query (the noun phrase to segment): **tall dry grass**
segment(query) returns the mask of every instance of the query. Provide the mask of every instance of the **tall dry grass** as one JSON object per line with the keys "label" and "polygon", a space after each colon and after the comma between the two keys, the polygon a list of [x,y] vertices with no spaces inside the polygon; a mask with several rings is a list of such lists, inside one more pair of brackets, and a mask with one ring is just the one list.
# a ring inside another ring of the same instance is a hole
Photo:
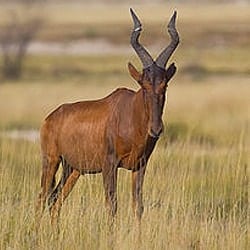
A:
{"label": "tall dry grass", "polygon": [[[39,230],[36,234],[34,223],[34,206],[39,190],[41,167],[39,147],[39,142],[34,143],[22,140],[14,140],[6,138],[0,138],[0,249],[110,249],[112,245],[114,249],[249,249],[249,207],[248,203],[249,173],[249,106],[248,83],[243,79],[238,79],[237,86],[231,78],[215,79],[210,79],[209,84],[204,82],[202,86],[193,83],[179,84],[175,83],[178,78],[169,87],[168,102],[164,117],[166,129],[155,150],[149,163],[145,179],[144,192],[145,211],[141,227],[141,243],[138,238],[138,228],[131,209],[131,181],[130,172],[123,170],[119,170],[118,191],[118,213],[114,226],[114,231],[111,233],[105,209],[101,175],[88,175],[81,177],[62,209],[60,226],[61,230],[58,235],[54,233],[51,227],[48,211],[44,215]],[[71,93],[75,95],[79,89],[79,85],[63,86],[52,85],[52,89],[59,91],[62,96]],[[36,99],[33,104],[34,112],[41,103],[42,99]],[[101,96],[107,89],[98,87]],[[47,87],[38,85],[45,92]],[[32,95],[32,91],[26,91],[26,95]],[[225,83],[219,83],[221,79]],[[94,90],[93,86],[89,89]]]}
{"label": "tall dry grass", "polygon": [[[240,5],[222,5],[206,6],[180,5],[178,9],[179,13],[178,26],[182,35],[182,44],[175,55],[178,67],[178,74],[169,85],[167,104],[164,115],[165,130],[149,162],[145,178],[144,191],[145,212],[141,223],[141,241],[139,237],[139,228],[135,222],[131,206],[131,179],[129,171],[119,170],[118,189],[118,212],[112,233],[105,210],[101,175],[88,175],[81,177],[62,208],[59,235],[52,231],[48,210],[44,215],[38,232],[35,232],[34,207],[40,188],[41,164],[39,146],[39,141],[33,142],[0,136],[0,249],[162,249],[249,249],[249,175],[250,153],[249,52],[248,35],[249,7]],[[0,82],[0,129],[38,129],[43,117],[61,103],[93,98],[99,98],[111,92],[116,87],[124,86],[136,89],[137,87],[126,73],[125,66],[128,60],[134,61],[135,56],[84,57],[64,56],[53,57],[46,55],[29,57],[26,62],[26,70],[22,79],[18,82]],[[51,18],[39,39],[46,41],[61,39],[67,34],[69,39],[81,37],[96,38],[105,36],[112,42],[125,42],[130,32],[130,21],[125,7],[115,6],[107,8],[86,7],[83,12],[78,6],[55,5],[49,10]],[[150,32],[157,31],[164,41],[162,20],[168,16],[164,9],[171,11],[175,6],[147,6],[138,6],[138,13],[143,13],[143,22]],[[0,6],[0,12],[5,14],[5,6]],[[213,40],[219,36],[219,45]],[[114,25],[118,28],[114,34]]]}

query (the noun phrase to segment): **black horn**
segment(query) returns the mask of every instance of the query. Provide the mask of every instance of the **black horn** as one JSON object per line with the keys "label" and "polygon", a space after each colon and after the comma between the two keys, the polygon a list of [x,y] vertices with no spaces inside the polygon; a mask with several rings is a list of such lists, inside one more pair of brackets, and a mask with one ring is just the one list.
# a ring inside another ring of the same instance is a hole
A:
{"label": "black horn", "polygon": [[157,57],[156,62],[156,64],[160,67],[165,69],[167,63],[169,59],[178,45],[179,43],[179,35],[176,29],[176,19],[177,13],[175,10],[174,13],[169,22],[168,26],[168,33],[170,34],[171,40],[171,41],[167,48],[164,49],[161,54]]}
{"label": "black horn", "polygon": [[153,64],[153,62],[154,62],[152,58],[145,48],[140,44],[138,40],[142,29],[140,21],[132,9],[133,8],[130,8],[130,12],[134,23],[134,28],[131,35],[131,44],[135,51],[139,57],[142,63],[144,68],[146,68]]}

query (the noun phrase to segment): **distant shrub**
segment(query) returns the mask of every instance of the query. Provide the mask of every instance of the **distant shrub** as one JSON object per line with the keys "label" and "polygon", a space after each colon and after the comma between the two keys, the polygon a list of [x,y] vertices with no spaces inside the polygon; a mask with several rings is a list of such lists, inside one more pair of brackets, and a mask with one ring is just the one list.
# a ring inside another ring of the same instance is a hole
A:
{"label": "distant shrub", "polygon": [[175,123],[171,123],[167,124],[164,135],[164,138],[170,143],[172,143],[180,139],[183,140],[183,138],[187,137],[189,129],[187,124],[186,124],[182,122],[173,122]]}
{"label": "distant shrub", "polygon": [[187,124],[182,122],[174,122],[167,124],[165,127],[165,131],[163,137],[163,142],[164,144],[173,143],[179,141],[187,141],[192,142],[192,143],[201,145],[202,144],[206,144],[211,146],[217,144],[218,140],[215,135],[212,135],[198,127],[191,127]]}

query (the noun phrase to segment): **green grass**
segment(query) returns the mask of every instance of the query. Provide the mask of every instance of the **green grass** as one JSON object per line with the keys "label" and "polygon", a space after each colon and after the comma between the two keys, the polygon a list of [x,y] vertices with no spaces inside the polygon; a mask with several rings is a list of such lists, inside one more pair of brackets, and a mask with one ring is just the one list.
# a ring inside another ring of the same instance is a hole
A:
{"label": "green grass", "polygon": [[[61,78],[83,77],[97,75],[105,81],[105,77],[108,75],[127,75],[127,62],[132,61],[140,70],[141,66],[137,57],[133,50],[131,48],[131,53],[124,55],[120,54],[114,55],[28,55],[24,63],[23,76],[27,82],[34,79],[43,78],[57,80]],[[187,50],[180,45],[175,54],[171,60],[177,64],[179,73],[194,76],[207,76],[212,74],[223,75],[250,75],[250,50],[246,47],[232,47],[230,49],[216,49],[211,51],[211,49],[193,49]],[[155,58],[158,52],[153,49],[152,54]],[[130,48],[129,43],[126,47]]]}

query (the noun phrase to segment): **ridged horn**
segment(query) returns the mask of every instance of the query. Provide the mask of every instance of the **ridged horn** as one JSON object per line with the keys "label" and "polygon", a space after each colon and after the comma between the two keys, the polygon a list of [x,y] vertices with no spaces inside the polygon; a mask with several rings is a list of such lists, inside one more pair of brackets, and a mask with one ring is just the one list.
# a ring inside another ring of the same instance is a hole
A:
{"label": "ridged horn", "polygon": [[176,29],[176,19],[177,13],[175,10],[174,13],[169,22],[168,27],[168,33],[170,34],[171,40],[170,44],[165,48],[157,58],[156,60],[156,64],[160,67],[165,69],[167,63],[169,59],[175,50],[179,43],[179,35]]}
{"label": "ridged horn", "polygon": [[142,29],[142,26],[140,21],[136,15],[132,8],[130,8],[130,12],[134,23],[134,28],[131,35],[131,44],[141,61],[143,65],[143,68],[146,68],[153,64],[154,61],[146,49],[140,44],[138,40]]}

